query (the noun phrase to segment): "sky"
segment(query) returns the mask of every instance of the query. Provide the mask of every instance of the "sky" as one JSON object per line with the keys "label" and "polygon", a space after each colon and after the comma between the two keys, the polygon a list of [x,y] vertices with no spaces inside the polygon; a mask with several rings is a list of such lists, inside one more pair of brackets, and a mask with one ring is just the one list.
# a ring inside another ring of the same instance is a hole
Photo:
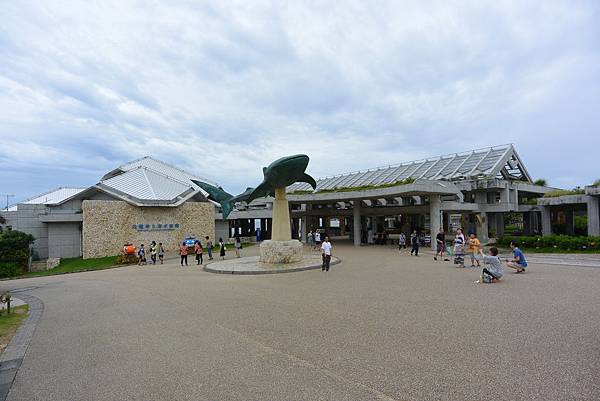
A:
{"label": "sky", "polygon": [[217,182],[232,193],[261,182],[263,166],[280,156],[303,153],[310,156],[309,174],[319,177],[513,142],[531,176],[546,179],[551,186],[568,188],[588,184],[599,178],[600,134],[600,2],[596,1],[271,1],[110,1],[14,1],[0,2],[0,193],[15,194],[12,203],[60,186],[91,186],[105,173],[130,160],[149,155]]}

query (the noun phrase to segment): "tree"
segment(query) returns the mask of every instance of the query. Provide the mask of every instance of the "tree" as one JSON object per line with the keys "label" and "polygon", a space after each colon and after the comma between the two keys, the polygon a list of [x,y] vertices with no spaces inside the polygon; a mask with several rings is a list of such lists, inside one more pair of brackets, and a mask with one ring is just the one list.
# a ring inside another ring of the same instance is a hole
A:
{"label": "tree", "polygon": [[535,180],[534,183],[536,185],[543,186],[547,186],[547,180],[542,178]]}

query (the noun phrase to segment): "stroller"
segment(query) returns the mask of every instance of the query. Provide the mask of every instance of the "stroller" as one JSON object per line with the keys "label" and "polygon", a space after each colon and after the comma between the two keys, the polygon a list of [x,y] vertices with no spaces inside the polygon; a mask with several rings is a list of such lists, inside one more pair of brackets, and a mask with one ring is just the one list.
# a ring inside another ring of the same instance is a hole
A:
{"label": "stroller", "polygon": [[455,239],[454,244],[454,265],[460,265],[456,267],[465,267],[464,263],[465,251],[464,243],[459,239]]}

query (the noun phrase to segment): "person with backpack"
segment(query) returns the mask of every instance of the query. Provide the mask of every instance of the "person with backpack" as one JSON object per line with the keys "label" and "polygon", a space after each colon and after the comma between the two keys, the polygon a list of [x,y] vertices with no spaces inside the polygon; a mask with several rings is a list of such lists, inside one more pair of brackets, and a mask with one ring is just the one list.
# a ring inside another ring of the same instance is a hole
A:
{"label": "person with backpack", "polygon": [[162,263],[163,265],[164,259],[165,251],[162,243],[159,243],[158,248],[158,257],[161,265]]}
{"label": "person with backpack", "polygon": [[194,250],[195,256],[197,263],[197,265],[202,265],[203,263],[203,249],[201,245],[200,241],[196,240],[195,243]]}
{"label": "person with backpack", "polygon": [[146,255],[145,251],[144,244],[141,244],[140,248],[138,251],[138,265],[140,265],[141,266],[146,264]]}

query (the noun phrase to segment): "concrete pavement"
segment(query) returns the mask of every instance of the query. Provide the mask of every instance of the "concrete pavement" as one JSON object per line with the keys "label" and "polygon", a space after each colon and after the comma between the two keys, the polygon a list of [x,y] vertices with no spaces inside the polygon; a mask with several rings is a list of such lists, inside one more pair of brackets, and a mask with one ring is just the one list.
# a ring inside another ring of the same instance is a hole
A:
{"label": "concrete pavement", "polygon": [[[516,400],[592,400],[600,398],[597,376],[600,371],[600,297],[600,269],[595,268],[532,264],[525,276],[508,273],[498,285],[474,285],[479,270],[454,268],[449,262],[435,262],[427,255],[414,258],[385,247],[356,248],[338,245],[333,252],[344,260],[327,274],[317,270],[281,275],[243,276],[211,274],[196,267],[179,268],[173,260],[162,266],[132,267],[0,283],[0,290],[29,287],[26,292],[43,300],[46,307],[8,397],[13,400]],[[252,246],[244,252],[253,255],[258,249]]]}

